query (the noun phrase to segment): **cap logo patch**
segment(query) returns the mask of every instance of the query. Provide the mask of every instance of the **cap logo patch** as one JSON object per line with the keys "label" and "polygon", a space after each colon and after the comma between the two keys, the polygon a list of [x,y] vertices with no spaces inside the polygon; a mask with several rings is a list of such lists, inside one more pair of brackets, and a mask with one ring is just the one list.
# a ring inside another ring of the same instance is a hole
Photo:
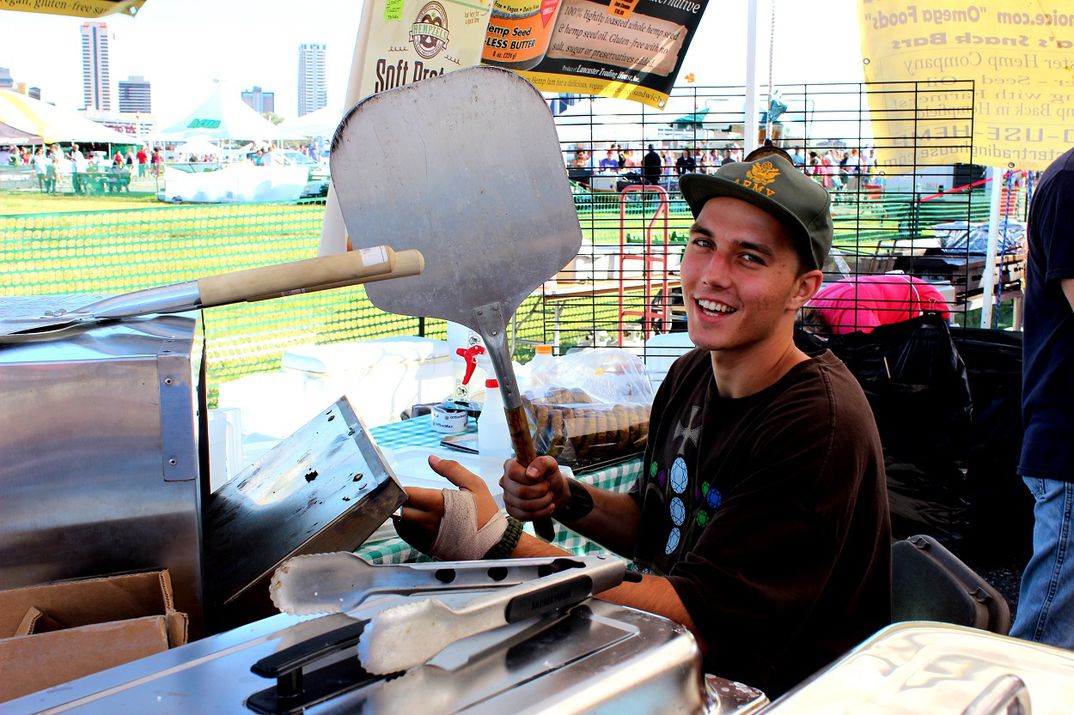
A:
{"label": "cap logo patch", "polygon": [[769,184],[773,183],[780,174],[780,169],[768,160],[751,166],[746,175],[745,179],[736,179],[736,183],[768,196],[774,195],[774,190],[768,188]]}

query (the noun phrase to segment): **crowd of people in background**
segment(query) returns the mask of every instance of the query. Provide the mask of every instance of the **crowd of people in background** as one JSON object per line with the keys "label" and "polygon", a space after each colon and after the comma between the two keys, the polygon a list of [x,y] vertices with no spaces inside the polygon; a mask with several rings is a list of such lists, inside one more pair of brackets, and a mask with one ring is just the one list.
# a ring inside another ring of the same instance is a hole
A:
{"label": "crowd of people in background", "polygon": [[[0,146],[0,167],[32,167],[39,190],[43,193],[61,193],[63,184],[67,183],[73,193],[129,191],[130,179],[151,176],[160,177],[165,163],[165,153],[162,147],[143,145],[118,149],[110,155],[104,150],[91,150],[76,143],[66,144],[55,143],[50,145],[22,146]],[[258,166],[270,166],[288,163],[281,150],[267,143],[250,149],[244,156],[246,161]],[[170,160],[182,163],[213,164],[222,162],[220,156],[204,153],[175,154]],[[320,152],[314,142],[298,150],[316,161]]]}
{"label": "crowd of people in background", "polygon": [[[743,160],[742,148],[732,143],[711,147],[656,148],[653,144],[647,145],[648,153],[622,144],[613,143],[596,162],[589,148],[578,147],[574,149],[568,167],[571,178],[586,186],[593,174],[614,174],[639,183],[659,183],[667,185],[685,173],[713,174],[720,166]],[[807,152],[800,146],[783,147],[798,168],[830,191],[857,191],[865,184],[878,182],[875,149],[851,147],[816,147]],[[654,173],[658,159],[659,167]]]}
{"label": "crowd of people in background", "polygon": [[0,166],[32,167],[40,192],[52,194],[60,192],[63,182],[69,181],[70,189],[76,194],[98,192],[129,191],[129,184],[132,177],[159,176],[164,162],[161,149],[144,146],[115,151],[110,157],[106,151],[85,149],[76,142],[66,146],[56,143],[51,145],[0,147]]}

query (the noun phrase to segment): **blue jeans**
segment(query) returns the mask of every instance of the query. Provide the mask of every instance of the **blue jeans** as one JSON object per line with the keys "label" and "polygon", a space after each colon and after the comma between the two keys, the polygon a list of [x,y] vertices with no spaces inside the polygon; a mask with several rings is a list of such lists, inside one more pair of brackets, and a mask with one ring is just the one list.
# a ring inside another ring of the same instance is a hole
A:
{"label": "blue jeans", "polygon": [[1010,635],[1021,638],[1067,648],[1074,648],[1074,483],[1042,478],[1022,477],[1035,499],[1034,513],[1033,554],[1023,574],[1016,617]]}

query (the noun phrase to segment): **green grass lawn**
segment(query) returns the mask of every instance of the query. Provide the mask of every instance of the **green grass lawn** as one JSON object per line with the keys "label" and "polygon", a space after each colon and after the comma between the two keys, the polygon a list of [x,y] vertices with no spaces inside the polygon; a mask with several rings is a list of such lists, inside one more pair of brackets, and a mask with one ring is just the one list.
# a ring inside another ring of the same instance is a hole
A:
{"label": "green grass lawn", "polygon": [[0,216],[21,216],[32,214],[68,213],[145,208],[162,206],[153,194],[126,194],[107,194],[90,196],[69,194],[45,194],[27,191],[25,192],[7,192],[0,194]]}

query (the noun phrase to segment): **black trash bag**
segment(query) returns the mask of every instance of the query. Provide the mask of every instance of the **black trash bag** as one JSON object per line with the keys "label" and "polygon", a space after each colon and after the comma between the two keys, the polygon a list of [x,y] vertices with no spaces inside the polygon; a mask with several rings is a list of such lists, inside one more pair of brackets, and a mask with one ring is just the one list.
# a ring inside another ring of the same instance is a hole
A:
{"label": "black trash bag", "polygon": [[1033,500],[1017,473],[1024,427],[1021,418],[1022,357],[1022,333],[974,328],[954,328],[951,335],[968,369],[974,411],[973,426],[967,459],[967,477],[971,507],[970,521],[974,527],[961,546],[958,554],[966,561],[985,568],[1010,563],[1025,564],[1032,550]]}
{"label": "black trash bag", "polygon": [[870,332],[831,336],[825,345],[843,361],[859,381],[872,408],[883,445],[894,536],[901,539],[921,532],[933,535],[943,542],[958,541],[971,529],[971,499],[966,472],[973,415],[973,402],[966,368],[951,337],[950,330],[939,314],[927,313],[919,318],[879,327]]}
{"label": "black trash bag", "polygon": [[869,333],[833,336],[828,340],[800,331],[794,336],[799,347],[811,355],[829,348],[845,362],[861,384],[872,406],[884,448],[894,533],[898,539],[921,533],[934,536],[977,569],[1000,564],[1023,564],[1031,551],[1033,501],[1016,473],[1023,431],[1021,420],[1021,333],[945,326],[939,315],[927,314],[921,318],[880,327]]}

